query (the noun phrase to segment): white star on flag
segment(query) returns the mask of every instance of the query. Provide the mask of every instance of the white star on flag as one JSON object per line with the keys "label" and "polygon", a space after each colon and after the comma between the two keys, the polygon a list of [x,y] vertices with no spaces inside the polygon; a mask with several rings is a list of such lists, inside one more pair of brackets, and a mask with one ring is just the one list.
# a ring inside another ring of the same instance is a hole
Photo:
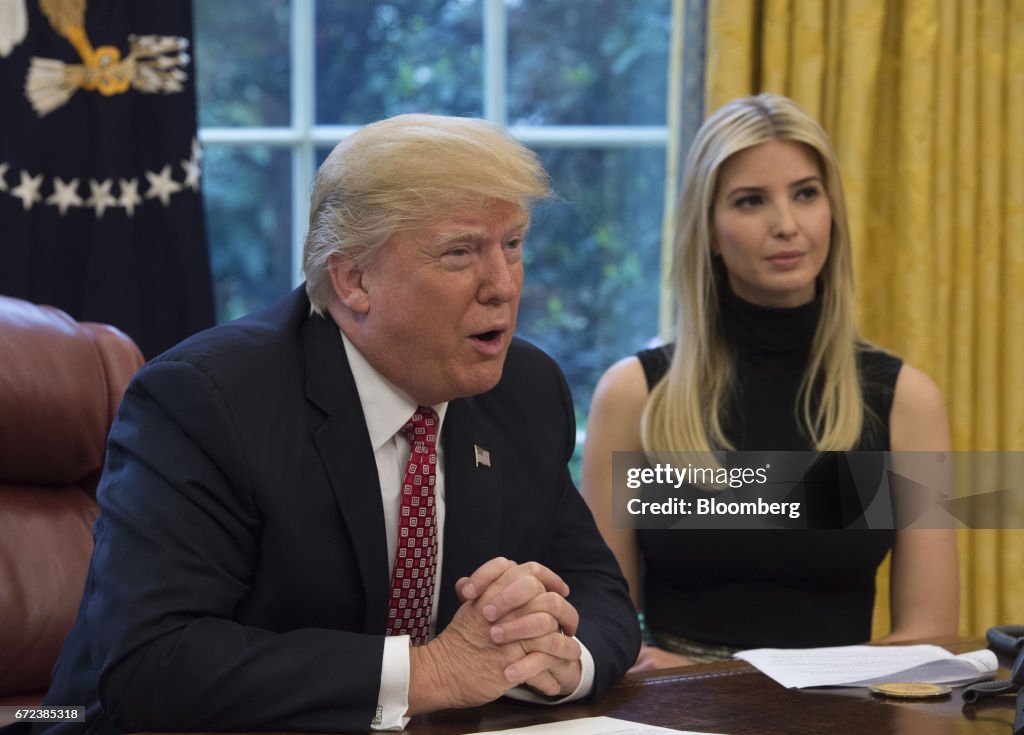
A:
{"label": "white star on flag", "polygon": [[181,164],[185,173],[185,178],[183,182],[183,187],[189,187],[195,191],[199,190],[201,170],[199,165],[192,160],[182,160]]}
{"label": "white star on flag", "polygon": [[128,217],[132,219],[134,212],[134,208],[144,202],[138,193],[138,181],[135,177],[129,180],[120,179],[120,196],[118,200],[118,204],[125,209]]}
{"label": "white star on flag", "polygon": [[86,201],[86,205],[94,208],[96,212],[97,218],[102,218],[106,208],[117,205],[117,200],[111,195],[110,190],[113,180],[109,178],[100,183],[93,179],[90,179],[89,184],[91,192],[90,196]]}
{"label": "white star on flag", "polygon": [[82,207],[84,202],[77,192],[79,181],[77,177],[66,183],[59,177],[54,177],[54,192],[45,200],[45,204],[57,205],[60,215],[63,217],[69,207]]}
{"label": "white star on flag", "polygon": [[8,185],[6,181],[6,173],[9,168],[9,163],[2,163],[0,166],[0,192],[8,191]]}
{"label": "white star on flag", "polygon": [[164,166],[159,174],[147,171],[145,173],[150,185],[145,197],[147,199],[159,198],[165,207],[169,207],[171,195],[182,190],[182,186],[171,178],[171,166],[169,164]]}
{"label": "white star on flag", "polygon": [[30,176],[25,170],[20,170],[20,184],[11,190],[11,194],[21,200],[25,211],[30,210],[34,204],[40,202],[42,198],[39,192],[40,187],[43,181],[44,175],[40,174],[34,177]]}

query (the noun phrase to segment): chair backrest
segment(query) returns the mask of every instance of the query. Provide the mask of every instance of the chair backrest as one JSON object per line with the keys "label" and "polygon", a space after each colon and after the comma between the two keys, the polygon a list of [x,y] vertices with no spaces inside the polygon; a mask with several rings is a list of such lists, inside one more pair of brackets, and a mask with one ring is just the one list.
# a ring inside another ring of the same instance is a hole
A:
{"label": "chair backrest", "polygon": [[0,696],[44,692],[49,686],[51,671],[76,616],[92,549],[92,525],[98,513],[94,492],[102,468],[107,434],[128,381],[143,363],[142,355],[130,338],[110,326],[76,321],[58,309],[0,296]]}

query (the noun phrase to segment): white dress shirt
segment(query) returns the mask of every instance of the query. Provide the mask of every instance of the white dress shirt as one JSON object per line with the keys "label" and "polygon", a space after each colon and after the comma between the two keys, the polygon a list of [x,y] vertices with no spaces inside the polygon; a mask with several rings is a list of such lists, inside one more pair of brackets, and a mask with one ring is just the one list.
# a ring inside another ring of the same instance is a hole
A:
{"label": "white dress shirt", "polygon": [[[389,567],[382,571],[390,582],[393,563],[397,545],[400,505],[400,488],[411,451],[411,445],[400,430],[420,406],[411,397],[381,375],[341,332],[343,343],[359,397],[378,471],[386,531]],[[408,722],[408,693],[410,678],[409,635],[385,637],[377,714],[372,723],[374,730],[402,730]],[[437,543],[435,586],[430,621],[430,637],[435,636],[443,553],[443,538],[445,509],[443,445],[438,440],[435,476],[435,512]],[[589,693],[593,686],[594,668],[592,656],[580,641],[582,671],[581,680],[575,691],[566,697],[553,702],[523,687],[513,689],[505,694],[515,699],[546,703],[558,703],[580,698]],[[437,433],[440,438],[448,404],[443,403],[432,406],[439,418]]]}

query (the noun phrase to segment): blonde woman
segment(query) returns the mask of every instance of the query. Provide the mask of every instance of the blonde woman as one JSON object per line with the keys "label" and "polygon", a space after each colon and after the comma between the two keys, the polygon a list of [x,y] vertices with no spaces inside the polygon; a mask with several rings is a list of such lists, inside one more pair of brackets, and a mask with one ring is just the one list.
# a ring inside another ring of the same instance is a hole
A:
{"label": "blonde woman", "polygon": [[959,595],[954,531],[950,530],[857,531],[845,530],[787,531],[631,530],[612,527],[611,467],[612,451],[803,450],[949,450],[951,441],[943,396],[927,375],[863,341],[855,325],[851,248],[843,192],[834,152],[822,127],[788,98],[766,94],[730,102],[704,122],[688,154],[675,239],[673,278],[679,312],[674,343],[629,357],[612,366],[600,380],[592,403],[583,462],[583,492],[628,581],[635,605],[645,614],[649,644],[641,650],[635,669],[659,668],[727,657],[737,649],[763,646],[802,647],[860,643],[870,638],[876,567],[892,548],[890,641],[956,634]]}

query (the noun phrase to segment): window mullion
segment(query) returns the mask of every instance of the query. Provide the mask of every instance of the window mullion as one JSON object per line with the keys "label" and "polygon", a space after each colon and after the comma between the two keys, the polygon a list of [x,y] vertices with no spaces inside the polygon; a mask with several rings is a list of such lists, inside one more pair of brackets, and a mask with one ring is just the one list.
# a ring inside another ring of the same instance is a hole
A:
{"label": "window mullion", "polygon": [[291,125],[297,140],[292,150],[291,223],[291,267],[293,284],[298,285],[302,280],[302,254],[307,225],[309,202],[307,192],[314,173],[315,153],[312,132],[315,116],[315,27],[315,0],[292,0],[291,56]]}
{"label": "window mullion", "polygon": [[507,18],[504,0],[485,0],[483,7],[484,12],[483,23],[483,72],[484,118],[503,126],[507,125],[506,81],[507,63]]}

